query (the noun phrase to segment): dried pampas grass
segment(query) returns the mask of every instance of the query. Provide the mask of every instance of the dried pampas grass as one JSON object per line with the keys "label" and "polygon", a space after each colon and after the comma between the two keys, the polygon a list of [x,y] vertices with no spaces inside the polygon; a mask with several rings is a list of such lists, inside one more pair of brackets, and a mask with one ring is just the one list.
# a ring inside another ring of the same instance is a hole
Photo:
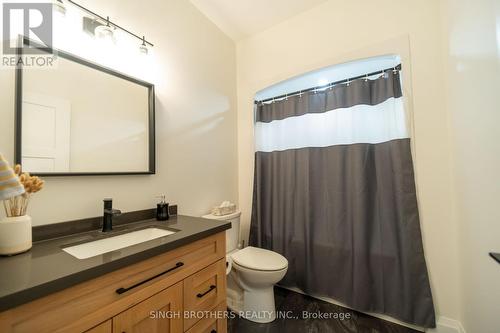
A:
{"label": "dried pampas grass", "polygon": [[23,173],[21,164],[17,164],[14,168],[14,172],[18,177],[20,182],[23,186],[25,190],[24,194],[14,197],[4,201],[4,206],[7,216],[11,217],[16,216],[22,216],[26,214],[29,202],[31,195],[38,192],[43,189],[44,185],[44,181],[36,176],[32,176],[27,172]]}

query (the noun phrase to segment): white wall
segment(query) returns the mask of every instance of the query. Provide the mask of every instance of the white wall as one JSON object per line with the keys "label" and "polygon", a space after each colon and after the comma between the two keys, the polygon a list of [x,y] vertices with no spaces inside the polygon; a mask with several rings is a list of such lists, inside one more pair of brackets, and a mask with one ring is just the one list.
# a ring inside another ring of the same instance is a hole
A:
{"label": "white wall", "polygon": [[461,311],[460,306],[458,275],[458,230],[454,211],[451,166],[451,146],[449,134],[449,115],[446,110],[444,91],[440,11],[439,0],[380,0],[376,1],[360,0],[331,0],[325,3],[238,43],[237,47],[238,67],[238,125],[239,199],[243,214],[243,234],[247,236],[251,210],[253,167],[253,98],[256,92],[278,82],[315,69],[350,60],[385,54],[398,54],[402,56],[404,84],[410,96],[409,105],[413,112],[414,136],[414,149],[423,239],[437,315],[457,319]]}
{"label": "white wall", "polygon": [[500,211],[498,207],[500,200],[500,139],[499,135],[500,111],[500,2],[496,0],[444,0],[443,5],[444,48],[448,81],[449,105],[451,116],[452,132],[454,147],[454,171],[456,183],[455,191],[460,228],[461,290],[463,298],[463,307],[461,315],[462,324],[467,332],[495,333],[500,331],[500,265],[487,255],[490,251],[500,252]]}
{"label": "white wall", "polygon": [[[105,1],[89,0],[80,2],[99,13],[107,15],[132,31],[145,34],[155,45],[152,56],[145,63],[137,63],[125,53],[116,55],[106,60],[109,67],[116,63],[119,70],[135,76],[145,75],[145,79],[156,84],[157,175],[148,176],[116,176],[53,178],[46,178],[46,188],[32,199],[29,211],[36,225],[102,215],[102,198],[113,196],[115,207],[127,211],[155,207],[155,196],[165,192],[170,202],[177,203],[182,214],[201,215],[223,200],[237,201],[236,108],[235,44],[192,6],[188,0],[152,0],[147,2],[111,0]],[[14,70],[0,69],[0,149],[11,162],[13,158]],[[96,60],[102,55],[109,54],[107,50],[95,47],[88,50],[96,54]],[[71,49],[78,48],[79,43],[75,42]],[[87,47],[90,41],[83,41]]]}

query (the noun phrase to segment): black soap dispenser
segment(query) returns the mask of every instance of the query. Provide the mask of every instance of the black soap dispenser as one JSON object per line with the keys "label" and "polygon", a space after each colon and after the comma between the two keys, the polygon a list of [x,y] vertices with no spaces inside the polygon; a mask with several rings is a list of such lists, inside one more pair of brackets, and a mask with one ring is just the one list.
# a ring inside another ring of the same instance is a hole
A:
{"label": "black soap dispenser", "polygon": [[162,195],[158,197],[162,199],[161,200],[157,205],[156,218],[158,221],[164,221],[169,219],[169,205],[165,200],[165,195]]}

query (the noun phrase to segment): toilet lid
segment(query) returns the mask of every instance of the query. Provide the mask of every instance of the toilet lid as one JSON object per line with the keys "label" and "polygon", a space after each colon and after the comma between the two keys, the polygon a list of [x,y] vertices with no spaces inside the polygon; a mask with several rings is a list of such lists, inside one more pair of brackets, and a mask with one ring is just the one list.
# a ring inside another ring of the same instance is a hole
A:
{"label": "toilet lid", "polygon": [[287,259],[281,255],[275,252],[268,250],[249,246],[231,255],[232,260],[237,264],[246,268],[257,270],[272,271],[279,270],[283,269],[287,267],[288,263]]}

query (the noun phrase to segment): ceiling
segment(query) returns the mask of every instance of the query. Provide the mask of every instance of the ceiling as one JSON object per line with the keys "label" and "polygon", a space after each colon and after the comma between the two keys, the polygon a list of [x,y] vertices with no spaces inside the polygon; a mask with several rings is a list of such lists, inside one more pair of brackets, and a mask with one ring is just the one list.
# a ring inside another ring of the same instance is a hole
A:
{"label": "ceiling", "polygon": [[237,41],[262,31],[287,19],[328,0],[190,0],[192,4],[196,7],[225,33],[234,40]]}

